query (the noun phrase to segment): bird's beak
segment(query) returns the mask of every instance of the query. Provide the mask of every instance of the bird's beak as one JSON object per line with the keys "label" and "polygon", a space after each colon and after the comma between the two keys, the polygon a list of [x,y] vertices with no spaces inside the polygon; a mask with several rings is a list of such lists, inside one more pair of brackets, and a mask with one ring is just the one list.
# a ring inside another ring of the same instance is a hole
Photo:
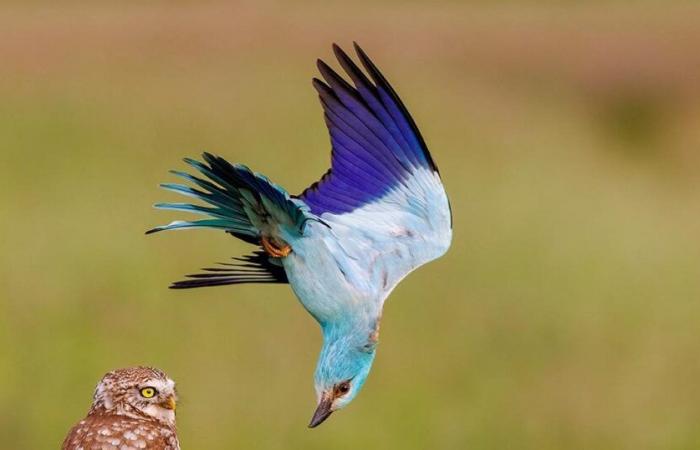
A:
{"label": "bird's beak", "polygon": [[333,410],[331,409],[332,405],[332,398],[329,396],[323,396],[317,407],[317,408],[309,424],[309,428],[313,428],[319,425],[323,422],[332,414]]}
{"label": "bird's beak", "polygon": [[166,401],[161,404],[162,407],[166,409],[175,411],[176,409],[176,402],[175,398],[171,394],[166,400]]}

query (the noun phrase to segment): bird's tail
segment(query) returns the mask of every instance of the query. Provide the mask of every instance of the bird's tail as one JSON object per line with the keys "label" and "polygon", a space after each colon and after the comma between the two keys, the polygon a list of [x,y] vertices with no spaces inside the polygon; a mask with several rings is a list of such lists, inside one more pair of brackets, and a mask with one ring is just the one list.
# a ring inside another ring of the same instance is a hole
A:
{"label": "bird's tail", "polygon": [[176,221],[166,225],[156,227],[146,232],[148,234],[166,230],[201,228],[221,229],[249,243],[260,244],[264,237],[273,238],[290,233],[303,234],[304,226],[307,221],[317,219],[300,200],[292,198],[282,187],[273,183],[265,176],[251,171],[248,167],[238,164],[232,164],[220,157],[207,153],[203,153],[204,162],[186,158],[184,161],[206,177],[205,179],[180,171],[170,171],[175,175],[188,181],[196,187],[172,183],[161,184],[162,188],[199,200],[207,205],[201,205],[186,203],[157,203],[155,208],[188,212],[206,216],[202,220]]}

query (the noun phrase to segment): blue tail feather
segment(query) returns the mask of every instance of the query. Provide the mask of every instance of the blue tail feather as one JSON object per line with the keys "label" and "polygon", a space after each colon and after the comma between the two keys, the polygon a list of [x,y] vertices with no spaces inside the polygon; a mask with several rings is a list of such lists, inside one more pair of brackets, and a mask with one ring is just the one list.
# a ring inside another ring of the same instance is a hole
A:
{"label": "blue tail feather", "polygon": [[247,242],[259,242],[261,233],[275,233],[278,227],[292,227],[299,235],[303,234],[304,226],[307,220],[318,220],[303,203],[290,197],[286,191],[263,175],[251,171],[248,167],[238,164],[234,165],[220,157],[207,153],[203,153],[204,163],[187,157],[184,161],[208,179],[201,178],[185,172],[173,170],[171,173],[192,183],[195,187],[174,183],[163,183],[162,188],[202,201],[205,205],[175,202],[159,203],[154,206],[159,209],[174,210],[208,216],[207,220],[177,221],[151,229],[147,233],[178,229],[199,228],[223,229]]}
{"label": "blue tail feather", "polygon": [[191,188],[187,186],[173,183],[164,183],[159,186],[166,190],[172,191],[189,197],[202,200],[223,210],[230,211],[231,214],[239,214],[243,213],[242,206],[238,199],[232,199],[228,196],[215,191],[216,192],[206,192]]}
{"label": "blue tail feather", "polygon": [[210,228],[221,229],[227,231],[232,230],[236,225],[224,220],[206,220],[188,221],[174,221],[167,225],[155,227],[147,231],[146,234],[151,234],[157,232],[168,230],[173,230],[195,228]]}
{"label": "blue tail feather", "polygon": [[209,207],[189,204],[187,203],[158,203],[153,206],[158,209],[188,212],[217,218],[225,220],[231,220],[231,216],[228,212],[217,207]]}

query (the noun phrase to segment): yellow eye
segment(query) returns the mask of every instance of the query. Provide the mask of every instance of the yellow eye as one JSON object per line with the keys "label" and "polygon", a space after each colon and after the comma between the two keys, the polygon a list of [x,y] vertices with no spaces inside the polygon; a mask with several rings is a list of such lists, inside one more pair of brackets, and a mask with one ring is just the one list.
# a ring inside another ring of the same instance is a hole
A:
{"label": "yellow eye", "polygon": [[145,387],[140,390],[140,394],[145,398],[151,398],[155,396],[156,392],[157,392],[155,388],[151,387]]}

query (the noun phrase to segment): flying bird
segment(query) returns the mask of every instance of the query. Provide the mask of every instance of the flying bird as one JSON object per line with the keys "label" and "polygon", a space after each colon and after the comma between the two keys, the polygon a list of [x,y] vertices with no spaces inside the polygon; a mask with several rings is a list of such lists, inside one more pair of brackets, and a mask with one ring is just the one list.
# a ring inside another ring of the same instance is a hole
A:
{"label": "flying bird", "polygon": [[158,369],[143,367],[134,367],[111,371],[105,375],[98,384],[94,393],[93,402],[87,416],[72,428],[63,443],[62,450],[180,450],[175,425],[175,414],[177,395],[174,382]]}
{"label": "flying bird", "polygon": [[331,142],[331,168],[315,183],[298,195],[290,195],[285,189],[241,164],[232,164],[219,156],[204,152],[202,161],[185,159],[186,163],[205,177],[178,171],[171,172],[191,184],[161,184],[163,188],[199,200],[204,204],[160,203],[154,207],[204,215],[205,219],[173,222],[146,232],[196,228],[215,228],[260,248],[256,251],[171,284],[176,289],[251,283],[288,283],[304,307],[321,324],[323,343],[314,378],[318,404],[309,426],[315,427],[354,399],[364,384],[375,356],[384,301],[396,285],[412,270],[444,254],[450,245],[452,234],[451,210],[438,170],[416,125],[399,97],[376,66],[358,45],[354,46],[363,70],[339,47],[333,44],[334,53],[353,86],[321,60],[316,62],[324,81],[314,77],[312,84],[319,96]]}

